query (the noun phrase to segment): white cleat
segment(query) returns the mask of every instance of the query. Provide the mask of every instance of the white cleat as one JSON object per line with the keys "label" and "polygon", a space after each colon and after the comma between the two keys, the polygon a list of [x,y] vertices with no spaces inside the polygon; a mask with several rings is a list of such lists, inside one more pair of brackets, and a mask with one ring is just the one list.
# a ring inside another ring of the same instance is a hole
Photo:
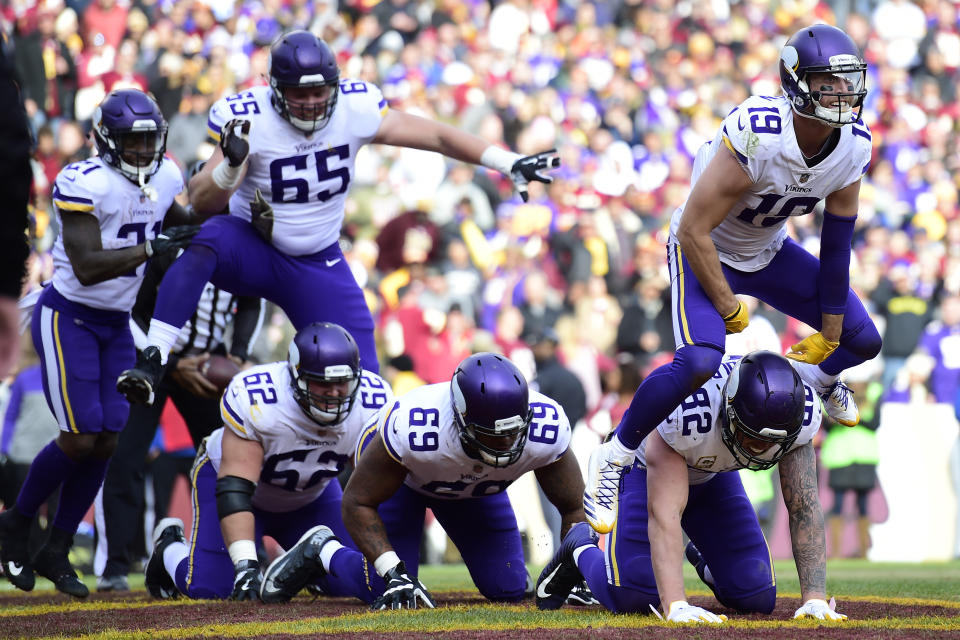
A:
{"label": "white cleat", "polygon": [[590,525],[595,531],[601,534],[611,532],[617,520],[620,484],[623,474],[634,464],[635,452],[623,448],[614,436],[611,440],[598,446],[591,454],[589,461],[583,501],[585,514]]}
{"label": "white cleat", "polygon": [[860,420],[860,414],[854,398],[854,392],[838,379],[833,385],[820,393],[827,414],[837,423],[850,427],[857,425]]}

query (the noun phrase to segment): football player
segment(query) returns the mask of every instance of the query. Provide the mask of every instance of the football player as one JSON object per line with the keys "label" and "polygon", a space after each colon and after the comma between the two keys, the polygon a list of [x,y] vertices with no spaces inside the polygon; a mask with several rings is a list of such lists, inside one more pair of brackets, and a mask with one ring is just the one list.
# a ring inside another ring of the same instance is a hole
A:
{"label": "football player", "polygon": [[[880,335],[856,294],[849,287],[849,262],[861,177],[869,166],[872,146],[870,129],[859,117],[865,95],[866,67],[854,42],[842,30],[822,23],[796,32],[782,48],[779,66],[783,96],[749,98],[727,116],[713,141],[702,146],[695,159],[692,190],[685,204],[673,212],[667,258],[671,275],[676,351],[673,361],[655,370],[640,385],[617,430],[616,437],[596,449],[589,460],[584,503],[589,522],[599,533],[610,531],[617,517],[617,488],[622,471],[631,465],[640,442],[687,396],[702,385],[719,368],[727,334],[740,332],[748,325],[747,308],[734,294],[751,295],[819,330],[792,347],[788,357],[794,359],[802,377],[815,388],[832,420],[851,427],[860,421],[851,390],[838,379],[841,371],[877,356],[881,343]],[[787,218],[812,213],[822,200],[825,204],[818,259],[786,235]]]}
{"label": "football player", "polygon": [[[168,598],[182,593],[192,598],[249,600],[258,599],[262,577],[254,540],[268,534],[287,550],[321,529],[351,545],[340,515],[341,490],[337,477],[349,464],[365,422],[393,400],[392,388],[378,375],[361,369],[357,344],[344,328],[331,323],[314,323],[298,331],[291,343],[287,360],[248,368],[235,377],[221,398],[222,427],[213,432],[199,448],[192,471],[193,529],[189,545],[185,540],[182,521],[173,517],[161,520],[155,528],[153,551],[146,568],[146,586],[153,597]],[[317,588],[330,595],[358,595],[355,575],[333,573],[317,578]],[[327,547],[330,554],[342,545],[334,539]]]}
{"label": "football player", "polygon": [[[51,284],[36,293],[31,322],[33,340],[41,361],[44,392],[62,433],[36,456],[14,506],[0,515],[0,557],[5,575],[18,588],[29,591],[34,587],[35,571],[52,581],[59,590],[79,598],[88,595],[88,588],[78,579],[67,558],[76,529],[93,502],[103,480],[108,462],[129,413],[129,404],[114,388],[115,375],[134,362],[134,343],[129,326],[129,314],[140,286],[147,258],[186,246],[200,227],[186,225],[192,218],[173,198],[184,189],[178,166],[164,157],[167,126],[155,101],[138,89],[111,91],[96,109],[93,118],[93,132],[99,156],[66,166],[55,179],[52,198],[62,230],[53,247],[54,272]],[[46,546],[31,560],[26,553],[30,523],[39,507],[58,486],[62,489]]]}
{"label": "football player", "polygon": [[529,181],[551,182],[541,171],[560,165],[555,151],[522,157],[448,125],[389,109],[378,87],[363,81],[341,78],[334,52],[321,40],[307,31],[294,31],[281,36],[271,47],[269,84],[218,100],[210,110],[209,131],[220,143],[202,171],[190,181],[190,201],[200,214],[219,214],[229,203],[229,215],[209,219],[189,250],[171,268],[160,289],[148,336],[152,348],[145,349],[135,369],[123,373],[117,385],[131,401],[147,402],[181,326],[192,313],[205,281],[237,294],[268,298],[281,307],[297,329],[320,320],[335,322],[347,328],[358,342],[364,370],[378,372],[372,316],[338,244],[348,190],[353,178],[354,160],[361,146],[370,143],[404,146],[438,152],[453,159],[487,166],[509,175],[524,198]]}
{"label": "football player", "polygon": [[666,619],[673,622],[720,623],[727,618],[686,602],[682,572],[682,530],[691,539],[684,553],[723,606],[742,612],[770,613],[775,606],[776,584],[769,550],[736,469],[767,469],[778,463],[783,497],[788,510],[792,545],[804,603],[793,616],[835,620],[846,619],[826,603],[826,561],[824,523],[818,492],[815,453],[811,441],[823,421],[821,403],[811,385],[804,383],[786,358],[767,350],[743,356],[728,356],[708,382],[682,402],[641,445],[631,470],[624,475],[621,494],[622,512],[602,551],[596,545],[596,533],[584,522],[573,528],[538,580],[538,607],[559,608],[571,586],[583,576],[597,599],[611,611],[644,613],[661,606]]}
{"label": "football player", "polygon": [[370,562],[384,585],[371,581],[375,610],[435,605],[431,595],[417,577],[425,510],[430,508],[462,555],[473,580],[482,595],[493,601],[519,601],[525,594],[527,577],[516,519],[505,489],[524,473],[533,470],[545,493],[561,513],[563,532],[584,518],[580,499],[581,475],[574,454],[568,447],[572,428],[558,402],[530,389],[518,368],[503,356],[480,352],[460,362],[450,382],[416,388],[382,410],[379,419],[368,425],[358,447],[358,464],[344,492],[343,521],[363,555],[348,549],[331,554],[321,541],[307,540],[287,554],[297,562],[277,561],[265,574],[262,593],[278,600],[289,599],[315,575],[331,574],[332,562],[352,563],[354,574],[362,574]]}

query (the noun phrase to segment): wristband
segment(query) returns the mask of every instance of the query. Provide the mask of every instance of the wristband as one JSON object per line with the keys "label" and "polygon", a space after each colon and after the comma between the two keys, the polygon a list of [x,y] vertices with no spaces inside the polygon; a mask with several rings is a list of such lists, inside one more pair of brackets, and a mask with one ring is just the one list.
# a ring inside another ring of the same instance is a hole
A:
{"label": "wristband", "polygon": [[245,539],[235,541],[229,545],[228,550],[229,555],[235,567],[241,561],[250,560],[257,561],[257,556],[255,544],[252,540]]}
{"label": "wristband", "polygon": [[243,162],[240,166],[234,167],[230,166],[229,162],[225,157],[224,160],[213,169],[211,176],[215,184],[221,189],[225,191],[231,191],[241,182]]}
{"label": "wristband", "polygon": [[523,157],[519,154],[506,150],[494,145],[490,145],[483,152],[480,159],[480,164],[486,167],[497,170],[504,174],[509,176],[512,168],[515,162]]}
{"label": "wristband", "polygon": [[401,561],[395,552],[391,550],[380,555],[374,562],[374,567],[378,575],[382,577],[384,576],[386,572],[393,568]]}

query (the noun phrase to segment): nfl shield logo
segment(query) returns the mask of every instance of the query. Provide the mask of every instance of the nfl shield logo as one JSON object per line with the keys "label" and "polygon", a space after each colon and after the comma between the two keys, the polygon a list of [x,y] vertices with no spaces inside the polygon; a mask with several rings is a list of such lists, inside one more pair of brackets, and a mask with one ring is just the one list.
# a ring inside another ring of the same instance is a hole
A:
{"label": "nfl shield logo", "polygon": [[810,179],[811,175],[810,173],[804,173],[799,175],[799,182],[800,184],[804,184]]}

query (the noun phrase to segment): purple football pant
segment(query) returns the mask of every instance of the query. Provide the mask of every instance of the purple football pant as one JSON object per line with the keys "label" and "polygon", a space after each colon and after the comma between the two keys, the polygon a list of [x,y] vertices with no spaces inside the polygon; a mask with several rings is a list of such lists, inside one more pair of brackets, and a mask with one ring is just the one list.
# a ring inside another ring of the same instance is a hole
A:
{"label": "purple football pant", "polygon": [[[714,579],[714,590],[722,605],[741,611],[768,613],[773,610],[776,594],[775,578],[770,555],[753,508],[746,496],[737,472],[720,473],[705,484],[690,486],[688,502],[681,521],[683,530],[700,552]],[[617,613],[650,613],[650,606],[659,607],[659,599],[653,570],[647,524],[648,519],[646,470],[636,465],[624,478],[620,499],[620,513],[614,529],[608,536],[605,551],[591,546],[579,555],[577,565],[597,599],[608,609]]]}
{"label": "purple football pant", "polygon": [[93,434],[105,431],[120,432],[126,424],[130,405],[116,389],[116,380],[122,371],[133,366],[135,359],[134,341],[129,328],[129,314],[125,312],[98,310],[66,299],[50,285],[45,288],[34,308],[31,325],[32,336],[41,364],[43,389],[48,403],[62,431],[79,434]]}
{"label": "purple football pant", "polygon": [[396,552],[412,575],[418,573],[420,545],[423,535],[425,511],[429,507],[459,551],[475,584],[482,595],[493,601],[518,601],[523,598],[527,577],[520,535],[514,513],[506,492],[478,498],[452,500],[428,497],[403,485],[394,496],[380,506],[378,511],[385,524],[388,537]]}
{"label": "purple football pant", "polygon": [[[216,504],[215,489],[217,474],[205,452],[201,449],[191,472],[192,490],[193,525],[189,543],[189,555],[180,562],[176,571],[175,582],[180,592],[193,599],[224,599],[229,597],[233,589],[234,569],[222,536]],[[292,548],[307,530],[321,524],[329,526],[344,545],[352,547],[352,542],[341,520],[341,488],[334,478],[321,495],[312,503],[296,510],[287,512],[270,512],[254,507],[256,540],[268,534],[284,549]],[[371,587],[367,585],[362,571],[352,574],[334,571],[335,562],[331,572],[316,583],[325,593],[332,596],[355,596],[371,602]]]}
{"label": "purple football pant", "polygon": [[[718,369],[724,352],[726,331],[723,319],[698,281],[678,244],[672,241],[667,248],[672,291],[672,318],[677,351],[673,361],[656,369],[640,385],[618,428],[618,435],[627,446],[634,448],[684,400]],[[819,260],[789,238],[768,266],[756,272],[744,272],[722,265],[723,274],[734,293],[753,296],[778,310],[819,330],[822,325],[819,297]],[[879,333],[856,294],[849,289],[839,346],[820,366],[824,372],[834,376],[879,354],[881,341]]]}
{"label": "purple football pant", "polygon": [[374,336],[374,323],[362,292],[337,242],[313,254],[301,256],[290,256],[278,250],[262,239],[248,222],[236,216],[218,215],[206,221],[188,249],[169,269],[159,288],[154,318],[176,327],[182,327],[193,313],[206,281],[237,295],[266,298],[281,307],[297,330],[315,322],[333,322],[346,328],[357,342],[363,369],[379,373]]}

